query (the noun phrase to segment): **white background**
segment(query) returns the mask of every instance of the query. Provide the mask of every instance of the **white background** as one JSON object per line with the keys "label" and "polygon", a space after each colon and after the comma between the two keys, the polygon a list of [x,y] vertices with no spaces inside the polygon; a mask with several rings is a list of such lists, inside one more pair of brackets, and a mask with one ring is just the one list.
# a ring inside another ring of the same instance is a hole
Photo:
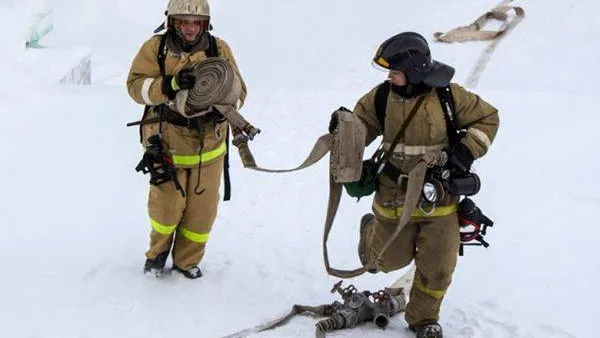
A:
{"label": "white background", "polygon": [[[127,122],[138,120],[143,109],[129,98],[124,83],[133,56],[163,18],[166,0],[54,0],[54,31],[41,43],[50,48],[88,45],[92,52],[92,86],[59,86],[23,62],[29,57],[21,47],[28,12],[13,1],[0,2],[0,252],[0,337],[220,337],[285,314],[296,303],[318,305],[337,299],[328,290],[337,279],[327,276],[322,264],[321,239],[327,199],[327,160],[298,174],[268,175],[243,169],[237,155],[232,156],[233,201],[221,204],[202,267],[205,277],[192,282],[176,274],[160,280],[141,274],[150,228],[146,211],[147,179],[133,170],[141,155],[137,129],[124,127]],[[487,237],[490,249],[468,248],[458,265],[440,316],[447,337],[596,337],[600,233],[596,219],[600,196],[596,174],[600,136],[597,93],[600,83],[598,60],[599,6],[595,0],[567,1],[517,1],[528,11],[525,20],[499,44],[475,91],[500,110],[501,127],[494,145],[474,167],[485,183],[475,201],[496,224]],[[326,132],[330,114],[341,105],[352,109],[357,99],[387,76],[369,65],[376,48],[385,39],[401,31],[414,30],[428,37],[435,58],[457,67],[456,82],[463,83],[486,43],[435,44],[431,34],[467,24],[497,3],[490,0],[373,1],[325,0],[252,1],[212,0],[214,33],[230,43],[250,91],[243,114],[263,131],[251,145],[260,164],[273,167],[293,167],[304,158],[316,137]],[[370,209],[370,199],[357,202],[345,196],[330,241],[333,266],[350,269],[359,265],[356,252],[359,218]],[[401,316],[396,316],[384,332],[369,323],[352,331],[334,333],[333,337],[411,337]],[[298,317],[285,327],[255,337],[313,337],[315,318]],[[400,276],[401,272],[364,276],[349,281],[361,289],[378,290]],[[40,60],[50,68],[65,61],[51,55]]]}

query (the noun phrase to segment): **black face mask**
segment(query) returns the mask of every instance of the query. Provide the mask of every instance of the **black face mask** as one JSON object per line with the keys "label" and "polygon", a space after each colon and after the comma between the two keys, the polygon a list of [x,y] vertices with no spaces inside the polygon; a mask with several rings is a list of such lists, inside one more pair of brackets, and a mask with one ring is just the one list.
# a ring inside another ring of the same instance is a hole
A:
{"label": "black face mask", "polygon": [[406,99],[413,98],[425,93],[431,91],[432,87],[429,86],[421,82],[422,83],[416,84],[408,84],[403,86],[391,85],[391,90],[395,93]]}

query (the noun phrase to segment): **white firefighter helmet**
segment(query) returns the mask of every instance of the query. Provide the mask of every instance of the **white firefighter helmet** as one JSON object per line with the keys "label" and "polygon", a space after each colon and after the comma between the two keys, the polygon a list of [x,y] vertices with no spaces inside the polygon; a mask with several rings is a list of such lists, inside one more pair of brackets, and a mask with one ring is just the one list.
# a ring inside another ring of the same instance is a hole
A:
{"label": "white firefighter helmet", "polygon": [[210,17],[210,10],[209,5],[207,0],[170,0],[168,4],[167,13],[168,16],[177,15],[196,15],[206,17]]}

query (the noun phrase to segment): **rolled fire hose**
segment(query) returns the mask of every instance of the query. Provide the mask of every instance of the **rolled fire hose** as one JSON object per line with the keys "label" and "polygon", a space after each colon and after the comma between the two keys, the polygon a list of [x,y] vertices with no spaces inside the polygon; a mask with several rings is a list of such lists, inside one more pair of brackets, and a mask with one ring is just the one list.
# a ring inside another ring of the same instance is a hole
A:
{"label": "rolled fire hose", "polygon": [[242,131],[250,140],[261,131],[250,124],[237,110],[237,105],[242,93],[242,85],[239,77],[236,71],[229,61],[223,58],[214,57],[208,58],[196,64],[192,69],[192,73],[196,79],[195,83],[192,89],[186,90],[181,90],[177,92],[174,105],[171,108],[187,118],[201,117],[216,110],[226,118],[232,126],[234,131]]}

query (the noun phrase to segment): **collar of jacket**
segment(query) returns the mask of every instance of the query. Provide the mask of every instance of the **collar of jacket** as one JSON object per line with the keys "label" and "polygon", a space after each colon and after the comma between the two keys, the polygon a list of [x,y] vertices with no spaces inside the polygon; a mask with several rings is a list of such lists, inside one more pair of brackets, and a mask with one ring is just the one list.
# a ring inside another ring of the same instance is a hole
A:
{"label": "collar of jacket", "polygon": [[391,85],[391,90],[402,98],[405,99],[410,99],[414,98],[431,91],[433,88],[423,83],[418,84],[408,84],[404,86]]}
{"label": "collar of jacket", "polygon": [[168,50],[176,54],[189,53],[193,54],[199,51],[204,51],[208,50],[209,46],[209,41],[208,32],[204,32],[196,43],[190,46],[186,46],[178,35],[168,30],[166,43]]}

